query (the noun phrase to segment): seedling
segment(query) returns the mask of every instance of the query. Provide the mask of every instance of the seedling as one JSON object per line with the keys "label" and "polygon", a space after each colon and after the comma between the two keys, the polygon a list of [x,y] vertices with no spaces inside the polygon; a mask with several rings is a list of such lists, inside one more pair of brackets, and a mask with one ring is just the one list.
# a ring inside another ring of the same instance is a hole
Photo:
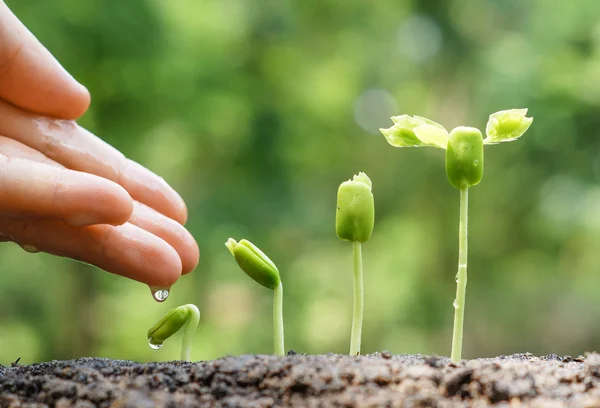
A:
{"label": "seedling", "polygon": [[338,190],[336,216],[336,232],[339,238],[353,243],[354,277],[354,301],[350,348],[350,355],[360,355],[362,325],[364,305],[363,270],[362,259],[362,244],[370,238],[374,225],[374,201],[371,189],[372,185],[371,181],[365,173],[361,172],[350,180],[342,183]]}
{"label": "seedling", "polygon": [[417,116],[404,115],[392,117],[394,124],[390,129],[379,129],[390,144],[396,147],[414,147],[429,146],[446,149],[446,171],[450,184],[460,190],[459,246],[458,272],[456,276],[457,288],[456,297],[453,303],[455,310],[451,358],[455,363],[461,359],[465,300],[467,277],[468,202],[468,189],[481,181],[483,174],[484,154],[482,145],[513,141],[523,135],[532,123],[533,118],[526,117],[527,109],[514,109],[496,112],[490,116],[486,128],[487,138],[483,139],[481,132],[477,128],[465,127],[457,127],[448,134],[447,130],[439,124],[428,119]]}
{"label": "seedling", "polygon": [[273,313],[274,335],[274,353],[279,356],[283,356],[285,352],[284,343],[283,311],[283,288],[278,269],[272,261],[258,248],[250,242],[244,239],[237,243],[232,237],[225,244],[242,270],[251,278],[263,286],[274,291]]}
{"label": "seedling", "polygon": [[147,335],[150,347],[154,349],[162,348],[163,342],[177,332],[187,323],[187,326],[182,341],[181,360],[186,361],[190,361],[190,352],[192,341],[199,323],[200,315],[199,309],[193,304],[182,305],[171,310],[167,313],[148,331]]}

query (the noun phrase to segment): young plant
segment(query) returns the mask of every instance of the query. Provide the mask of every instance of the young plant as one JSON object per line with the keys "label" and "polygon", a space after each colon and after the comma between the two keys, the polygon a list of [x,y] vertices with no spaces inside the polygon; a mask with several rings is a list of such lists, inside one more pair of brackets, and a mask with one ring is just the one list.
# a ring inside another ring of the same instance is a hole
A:
{"label": "young plant", "polygon": [[354,277],[354,301],[350,348],[350,355],[356,355],[360,354],[364,301],[362,251],[362,244],[370,238],[374,225],[374,203],[371,180],[365,173],[361,172],[350,180],[344,182],[339,186],[337,198],[336,221],[336,232],[339,238],[353,243]]}
{"label": "young plant", "polygon": [[162,348],[163,342],[177,332],[187,323],[187,326],[182,341],[181,360],[186,361],[190,361],[190,352],[192,341],[199,323],[200,317],[199,309],[193,304],[182,305],[171,310],[162,317],[153,327],[149,329],[147,335],[150,347],[154,349]]}
{"label": "young plant", "polygon": [[283,288],[278,269],[275,265],[263,252],[250,242],[244,239],[237,243],[232,237],[225,244],[242,270],[251,278],[263,286],[274,291],[273,313],[274,335],[274,354],[282,357],[285,353],[284,342],[283,310]]}
{"label": "young plant", "polygon": [[526,117],[527,109],[513,109],[496,112],[490,116],[486,128],[486,136],[484,140],[481,133],[477,128],[465,127],[457,127],[448,134],[443,126],[426,118],[404,115],[392,117],[394,124],[390,129],[380,129],[390,145],[397,147],[413,147],[430,146],[446,149],[446,171],[450,184],[460,190],[459,247],[458,271],[456,276],[457,288],[456,297],[453,303],[455,310],[451,358],[455,363],[461,359],[462,349],[463,325],[467,276],[468,203],[468,189],[481,181],[483,174],[484,154],[483,145],[512,141],[523,135],[532,123],[533,118]]}

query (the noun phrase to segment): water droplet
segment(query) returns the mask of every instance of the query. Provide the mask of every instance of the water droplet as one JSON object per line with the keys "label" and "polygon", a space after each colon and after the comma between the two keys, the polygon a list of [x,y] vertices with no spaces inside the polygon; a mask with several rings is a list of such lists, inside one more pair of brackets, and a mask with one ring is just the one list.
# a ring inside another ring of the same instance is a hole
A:
{"label": "water droplet", "polygon": [[455,280],[457,284],[459,280],[459,278],[458,273],[455,277]]}
{"label": "water droplet", "polygon": [[158,302],[164,302],[168,297],[170,293],[170,288],[154,288],[150,288],[153,298]]}
{"label": "water droplet", "polygon": [[458,308],[458,303],[456,299],[453,301],[453,305],[455,309]]}
{"label": "water droplet", "polygon": [[473,166],[476,167],[478,167],[479,163],[479,160],[474,160],[473,162]]}
{"label": "water droplet", "polygon": [[164,345],[162,344],[155,344],[151,342],[153,341],[149,340],[149,344],[150,348],[155,349],[153,350],[158,350]]}

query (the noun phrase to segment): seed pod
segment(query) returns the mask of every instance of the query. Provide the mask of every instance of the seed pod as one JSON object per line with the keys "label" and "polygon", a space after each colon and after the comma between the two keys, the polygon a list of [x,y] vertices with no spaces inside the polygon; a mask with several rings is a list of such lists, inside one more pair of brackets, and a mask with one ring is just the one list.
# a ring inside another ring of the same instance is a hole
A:
{"label": "seed pod", "polygon": [[357,241],[363,243],[369,239],[372,233],[374,225],[374,198],[371,190],[372,184],[368,176],[365,173],[361,172],[352,179],[342,183],[338,189],[336,217],[336,233],[340,239],[355,242]]}
{"label": "seed pod", "polygon": [[157,346],[161,346],[164,341],[181,329],[190,317],[190,312],[187,305],[183,306],[180,306],[173,309],[166,313],[152,328],[148,330],[147,336],[151,344]]}
{"label": "seed pod", "polygon": [[238,243],[233,238],[229,238],[225,245],[229,250],[242,270],[250,277],[258,283],[267,288],[273,290],[280,284],[280,277],[278,269],[272,261],[258,248],[250,242],[244,239]]}
{"label": "seed pod", "polygon": [[451,131],[448,142],[446,153],[446,170],[449,181],[455,187],[459,189],[468,188],[477,184],[481,181],[483,174],[484,155],[483,150],[483,138],[481,133],[478,129],[469,127],[458,127]]}

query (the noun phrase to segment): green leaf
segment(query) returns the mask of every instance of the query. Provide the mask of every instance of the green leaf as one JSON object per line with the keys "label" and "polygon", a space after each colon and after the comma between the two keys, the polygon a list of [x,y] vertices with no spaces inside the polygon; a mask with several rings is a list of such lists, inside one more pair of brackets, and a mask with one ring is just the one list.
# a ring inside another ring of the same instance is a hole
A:
{"label": "green leaf", "polygon": [[448,138],[448,132],[444,127],[437,123],[426,118],[417,116],[402,115],[391,118],[394,123],[393,126],[387,129],[379,129],[385,137],[389,144],[395,147],[419,147],[430,146],[445,149]]}
{"label": "green leaf", "polygon": [[533,120],[531,117],[526,117],[527,109],[512,109],[497,112],[490,115],[486,128],[486,139],[484,140],[484,144],[497,144],[497,143],[513,141],[522,136],[530,126]]}

